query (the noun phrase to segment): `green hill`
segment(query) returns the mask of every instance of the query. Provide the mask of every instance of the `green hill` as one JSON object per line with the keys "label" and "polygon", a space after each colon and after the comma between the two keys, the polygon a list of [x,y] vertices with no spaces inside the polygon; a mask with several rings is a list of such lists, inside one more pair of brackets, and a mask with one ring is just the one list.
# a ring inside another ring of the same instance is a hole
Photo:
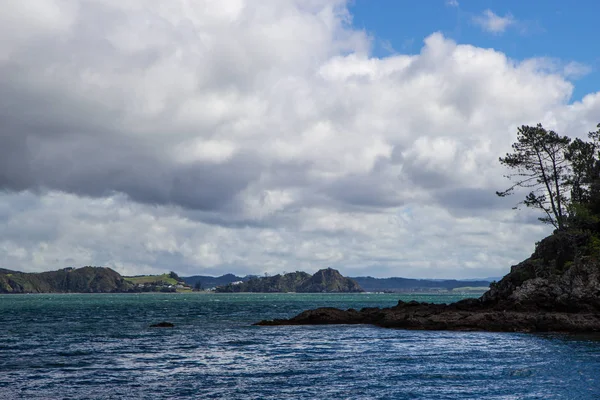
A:
{"label": "green hill", "polygon": [[85,266],[81,268],[67,268],[56,271],[52,271],[37,273],[25,273],[12,271],[7,273],[0,271],[0,293],[98,293],[121,292],[129,291],[132,287],[130,283],[126,282],[120,274],[110,268]]}
{"label": "green hill", "polygon": [[159,275],[151,275],[129,276],[124,277],[125,281],[131,284],[134,288],[130,291],[145,292],[157,291],[166,292],[179,292],[192,291],[191,287],[184,282],[176,273],[172,272]]}
{"label": "green hill", "polygon": [[0,293],[106,293],[129,292],[174,292],[191,291],[191,287],[187,285],[173,272],[160,275],[149,275],[124,277],[110,268],[85,266],[81,268],[67,268],[55,271],[50,271],[38,273],[26,273],[13,271],[5,269],[0,269]]}

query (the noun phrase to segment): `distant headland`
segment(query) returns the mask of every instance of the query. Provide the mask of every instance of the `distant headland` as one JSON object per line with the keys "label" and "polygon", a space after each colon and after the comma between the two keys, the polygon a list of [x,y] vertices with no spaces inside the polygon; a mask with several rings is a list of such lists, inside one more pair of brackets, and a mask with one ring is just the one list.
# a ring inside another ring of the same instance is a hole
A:
{"label": "distant headland", "polygon": [[189,291],[193,290],[174,272],[160,275],[147,275],[126,277],[109,268],[101,267],[86,266],[79,268],[66,268],[55,271],[51,271],[36,273],[29,273],[0,269],[0,293],[120,293],[143,292],[168,292]]}
{"label": "distant headland", "polygon": [[269,293],[284,293],[288,292],[309,293],[336,293],[375,292],[404,293],[417,292],[421,293],[456,292],[475,292],[480,293],[488,289],[491,282],[486,280],[434,280],[401,278],[345,277],[336,270],[331,268],[321,269],[313,275],[300,271],[261,277],[256,275],[238,276],[231,274],[225,274],[219,277],[199,275],[180,277],[174,272],[157,275],[122,276],[118,272],[106,267],[85,266],[80,268],[66,268],[55,271],[28,273],[4,269],[0,269],[0,293],[124,293],[147,292],[179,292],[208,291],[220,293],[256,292]]}
{"label": "distant headland", "polygon": [[216,292],[261,292],[265,293],[282,292],[315,293],[323,292],[332,293],[348,293],[363,292],[364,290],[354,279],[343,277],[336,269],[326,268],[318,271],[313,275],[303,272],[296,272],[260,278],[254,277],[244,282],[237,282],[222,286],[216,288]]}

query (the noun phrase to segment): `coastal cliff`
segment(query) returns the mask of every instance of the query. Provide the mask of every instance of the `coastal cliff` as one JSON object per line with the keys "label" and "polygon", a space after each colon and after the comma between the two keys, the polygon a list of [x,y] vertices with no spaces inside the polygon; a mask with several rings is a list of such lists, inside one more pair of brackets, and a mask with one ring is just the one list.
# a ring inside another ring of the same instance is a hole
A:
{"label": "coastal cliff", "polygon": [[600,332],[600,239],[595,231],[557,232],[538,243],[535,252],[527,259],[511,268],[511,272],[498,282],[492,284],[490,290],[478,299],[469,299],[450,304],[436,304],[400,301],[396,306],[388,308],[371,308],[342,310],[331,308],[322,308],[305,311],[295,317],[283,320],[261,321],[256,325],[360,324],[373,324],[381,327],[432,330],[465,330],[543,332]]}
{"label": "coastal cliff", "polygon": [[480,299],[483,306],[501,310],[526,311],[589,312],[600,312],[600,241],[596,235],[582,232],[560,232],[541,240],[532,256],[511,268],[511,272],[498,282],[491,285],[490,289]]}
{"label": "coastal cliff", "polygon": [[117,272],[108,267],[98,267],[87,266],[79,268],[66,268],[58,270],[35,273],[29,273],[0,269],[0,293],[18,294],[23,293],[119,293],[142,292],[164,292],[191,291],[191,287],[187,286],[173,271],[168,274],[156,275],[122,276]]}
{"label": "coastal cliff", "polygon": [[109,268],[88,266],[80,268],[67,268],[56,271],[50,271],[38,273],[28,273],[6,270],[0,271],[0,293],[96,293],[125,292],[131,289],[131,284],[126,281],[119,273]]}

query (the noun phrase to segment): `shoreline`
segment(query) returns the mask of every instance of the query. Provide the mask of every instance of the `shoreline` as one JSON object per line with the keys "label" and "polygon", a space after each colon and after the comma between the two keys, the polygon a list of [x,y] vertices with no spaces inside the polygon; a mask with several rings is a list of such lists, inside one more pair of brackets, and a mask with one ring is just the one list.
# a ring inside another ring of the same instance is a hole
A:
{"label": "shoreline", "polygon": [[600,314],[595,312],[566,312],[547,310],[506,310],[489,307],[483,307],[478,299],[466,299],[455,303],[447,304],[419,303],[414,301],[408,302],[399,301],[396,306],[385,308],[364,308],[360,310],[349,309],[345,310],[327,307],[307,310],[289,319],[264,320],[253,324],[259,326],[304,325],[364,324],[388,328],[415,330],[477,331],[530,333],[541,332],[564,333],[600,333]]}

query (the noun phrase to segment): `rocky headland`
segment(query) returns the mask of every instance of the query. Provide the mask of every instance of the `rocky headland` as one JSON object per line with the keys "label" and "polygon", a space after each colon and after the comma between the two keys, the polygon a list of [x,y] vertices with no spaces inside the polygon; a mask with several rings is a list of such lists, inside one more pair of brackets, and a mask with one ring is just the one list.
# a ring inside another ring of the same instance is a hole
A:
{"label": "rocky headland", "polygon": [[28,273],[4,269],[0,269],[0,294],[45,293],[121,293],[144,292],[175,292],[179,290],[192,290],[174,272],[160,275],[145,275],[130,277],[122,276],[111,268],[86,266],[79,268],[70,267],[54,271],[50,271],[35,273]]}
{"label": "rocky headland", "polygon": [[590,231],[558,232],[539,242],[530,258],[512,267],[510,272],[498,282],[492,283],[490,290],[478,299],[468,299],[450,304],[437,304],[399,301],[396,306],[387,308],[370,308],[341,310],[332,308],[321,308],[305,311],[290,319],[262,321],[256,325],[366,324],[371,324],[383,327],[408,329],[437,330],[536,332],[600,332],[600,238]]}
{"label": "rocky headland", "polygon": [[312,275],[301,271],[265,277],[253,277],[245,282],[237,282],[215,288],[217,292],[231,293],[246,292],[269,293],[284,293],[288,292],[305,293],[344,293],[363,292],[364,290],[353,280],[343,276],[336,269],[327,268],[318,271]]}
{"label": "rocky headland", "polygon": [[6,269],[0,270],[0,293],[102,293],[125,292],[131,289],[131,285],[117,272],[109,268],[87,266],[80,268],[65,268],[60,270],[35,273],[29,273],[7,270]]}

